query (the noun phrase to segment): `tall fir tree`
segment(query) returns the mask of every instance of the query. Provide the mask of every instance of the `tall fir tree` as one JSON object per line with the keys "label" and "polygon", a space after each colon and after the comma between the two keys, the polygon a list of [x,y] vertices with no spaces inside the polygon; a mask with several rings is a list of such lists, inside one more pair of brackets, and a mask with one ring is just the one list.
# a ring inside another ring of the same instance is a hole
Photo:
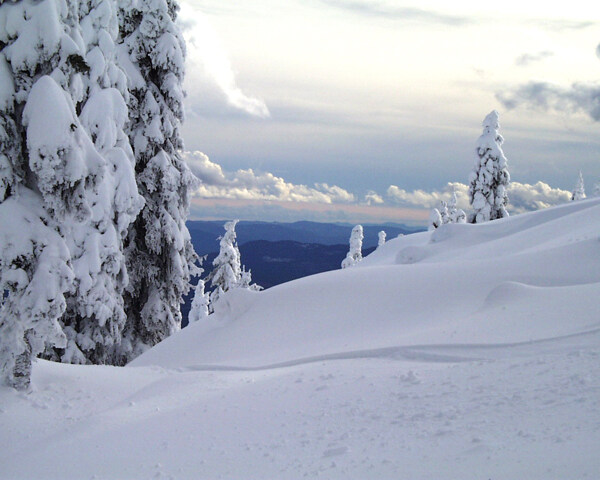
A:
{"label": "tall fir tree", "polygon": [[122,295],[128,279],[123,252],[123,241],[128,229],[143,205],[143,198],[138,194],[135,178],[133,153],[124,128],[129,116],[125,100],[128,96],[126,75],[115,62],[115,43],[119,33],[116,0],[89,0],[79,2],[79,11],[82,48],[85,52],[85,65],[79,106],[81,123],[92,139],[97,150],[106,162],[106,172],[97,188],[87,193],[87,200],[92,208],[91,221],[73,225],[66,234],[76,275],[74,293],[68,297],[67,310],[61,321],[68,339],[67,349],[52,352],[64,362],[102,364],[115,362],[115,350],[120,344],[126,319]]}
{"label": "tall fir tree", "polygon": [[477,141],[475,165],[469,177],[469,201],[475,211],[470,218],[471,223],[480,223],[509,216],[506,207],[508,202],[507,189],[510,181],[510,177],[507,167],[507,161],[501,147],[504,141],[503,137],[498,133],[499,125],[499,114],[495,110],[486,116],[483,122],[483,132]]}
{"label": "tall fir tree", "polygon": [[239,249],[237,244],[235,228],[239,220],[233,220],[224,224],[225,234],[219,240],[220,249],[218,255],[213,261],[213,269],[207,278],[211,283],[213,290],[211,294],[211,313],[215,304],[223,293],[239,286],[242,278],[241,257]]}
{"label": "tall fir tree", "polygon": [[184,118],[183,105],[183,89],[185,46],[181,33],[175,23],[179,5],[174,0],[124,0],[119,2],[120,28],[119,64],[128,72],[129,108],[130,121],[127,130],[134,153],[138,190],[146,202],[141,213],[129,228],[125,250],[130,282],[124,296],[127,322],[119,354],[121,363],[125,363],[178,330],[181,324],[180,304],[183,296],[190,288],[189,279],[197,271],[194,263],[197,259],[185,223],[188,213],[191,190],[196,186],[196,180],[180,155],[183,144],[180,132],[180,125]]}
{"label": "tall fir tree", "polygon": [[76,114],[76,104],[81,101],[85,52],[81,49],[78,2],[21,0],[0,5],[0,144],[0,281],[3,293],[0,314],[0,363],[5,381],[18,388],[28,388],[32,360],[48,346],[65,347],[66,339],[58,320],[66,309],[66,294],[70,293],[76,276],[65,237],[72,225],[90,221],[93,207],[88,200],[88,195],[98,187],[104,175],[105,165]]}

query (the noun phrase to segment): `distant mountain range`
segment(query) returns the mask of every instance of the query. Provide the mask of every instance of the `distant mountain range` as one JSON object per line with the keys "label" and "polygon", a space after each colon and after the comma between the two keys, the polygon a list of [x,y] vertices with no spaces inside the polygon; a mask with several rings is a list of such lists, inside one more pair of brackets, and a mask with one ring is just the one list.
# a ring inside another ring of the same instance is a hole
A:
{"label": "distant mountain range", "polygon": [[[302,243],[326,245],[347,245],[353,224],[325,223],[303,221],[291,223],[240,221],[236,227],[237,239],[240,246],[253,241],[262,240],[273,242],[289,240]],[[223,226],[226,221],[188,221],[187,225],[190,232],[195,249],[201,255],[212,252],[218,251],[218,237],[222,235],[224,231]],[[407,234],[424,230],[420,227],[410,227],[405,225],[389,223],[378,225],[363,225],[365,238],[363,242],[364,248],[375,247],[378,241],[378,231],[385,230],[388,238],[394,238],[400,234]]]}
{"label": "distant mountain range", "polygon": [[[292,223],[242,222],[235,227],[243,266],[252,271],[252,278],[254,282],[266,288],[310,275],[341,268],[341,263],[349,249],[349,238],[353,225],[320,223],[304,221]],[[206,255],[203,265],[206,274],[212,269],[212,262],[218,253],[219,247],[218,237],[224,232],[224,221],[189,221],[187,225],[192,238],[192,242],[197,253],[202,256]],[[396,237],[401,234],[408,234],[423,230],[422,228],[412,227],[396,224],[363,225],[365,236],[363,243],[363,255],[366,256],[374,250],[378,241],[378,231],[385,230],[388,239]],[[183,325],[186,326],[191,300],[191,294],[182,307]]]}

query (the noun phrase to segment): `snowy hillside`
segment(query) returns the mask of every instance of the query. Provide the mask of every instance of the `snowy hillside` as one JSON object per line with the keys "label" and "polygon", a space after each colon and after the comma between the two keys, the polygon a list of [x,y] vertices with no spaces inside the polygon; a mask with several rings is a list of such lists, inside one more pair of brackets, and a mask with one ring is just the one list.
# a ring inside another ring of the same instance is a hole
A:
{"label": "snowy hillside", "polygon": [[432,233],[421,233],[391,240],[355,267],[305,278],[261,292],[234,290],[224,296],[207,323],[192,325],[153,348],[125,368],[67,365],[38,361],[33,368],[33,391],[24,395],[4,387],[0,388],[0,479],[162,478],[185,479],[295,479],[309,477],[352,479],[596,479],[600,470],[600,308],[600,199],[592,199],[483,224],[447,224]]}

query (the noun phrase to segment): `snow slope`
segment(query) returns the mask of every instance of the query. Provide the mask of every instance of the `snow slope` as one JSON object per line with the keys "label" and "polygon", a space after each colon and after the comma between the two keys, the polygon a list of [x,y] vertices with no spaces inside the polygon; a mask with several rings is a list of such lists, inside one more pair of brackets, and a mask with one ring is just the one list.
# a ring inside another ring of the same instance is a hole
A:
{"label": "snow slope", "polygon": [[402,237],[388,242],[349,273],[342,270],[311,276],[258,293],[241,290],[233,291],[209,324],[192,326],[182,334],[174,336],[132,362],[132,366],[153,365],[171,367],[212,365],[260,368],[281,364],[297,363],[328,355],[349,357],[371,355],[368,351],[384,349],[417,349],[423,346],[473,344],[512,344],[537,341],[589,331],[600,328],[595,298],[600,292],[600,201],[596,199],[479,225],[447,224],[433,233],[426,232]]}
{"label": "snow slope", "polygon": [[600,199],[592,199],[479,225],[444,225],[433,233],[416,234],[391,240],[355,267],[305,278],[258,293],[238,290],[225,295],[210,320],[184,329],[135,360],[127,368],[58,365],[38,360],[34,368],[33,390],[25,395],[0,387],[0,479],[158,478],[188,479],[294,479],[308,477],[351,479],[598,479],[600,430]]}

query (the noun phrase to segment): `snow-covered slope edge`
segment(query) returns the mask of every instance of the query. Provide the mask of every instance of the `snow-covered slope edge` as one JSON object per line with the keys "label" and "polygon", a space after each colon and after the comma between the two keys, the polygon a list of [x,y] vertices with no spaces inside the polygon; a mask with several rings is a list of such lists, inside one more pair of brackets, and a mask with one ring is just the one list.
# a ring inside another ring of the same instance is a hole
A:
{"label": "snow-covered slope edge", "polygon": [[600,199],[592,199],[478,225],[448,224],[431,233],[416,234],[391,240],[354,268],[315,275],[258,293],[238,290],[230,293],[210,321],[203,325],[192,325],[132,362],[132,366],[192,367],[265,368],[327,358],[346,358],[385,354],[414,356],[416,351],[443,349],[448,346],[506,345],[550,340],[600,329],[596,300],[600,295]]}

